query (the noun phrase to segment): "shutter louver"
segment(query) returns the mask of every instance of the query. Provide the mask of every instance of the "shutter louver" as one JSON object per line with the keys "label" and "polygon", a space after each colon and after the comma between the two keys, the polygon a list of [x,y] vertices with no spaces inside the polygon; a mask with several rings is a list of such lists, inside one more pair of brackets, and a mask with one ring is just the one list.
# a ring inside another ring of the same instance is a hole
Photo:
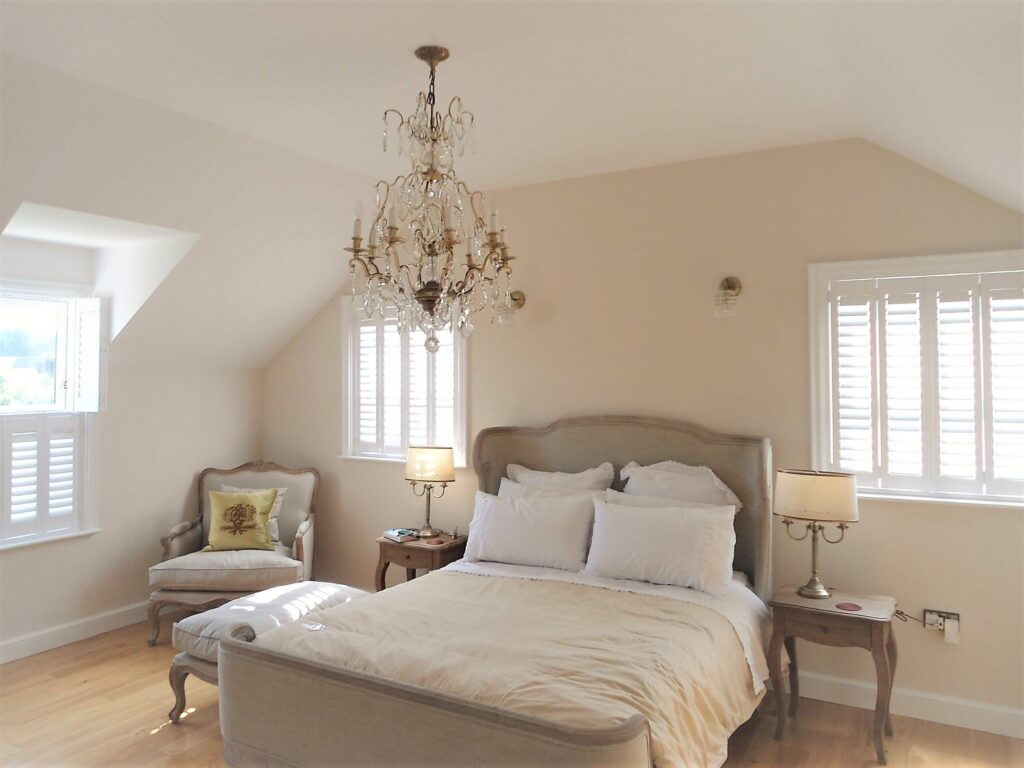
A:
{"label": "shutter louver", "polygon": [[833,304],[834,342],[833,349],[835,418],[837,423],[837,462],[843,470],[870,473],[874,470],[873,395],[873,300],[869,297],[841,296]]}
{"label": "shutter louver", "polygon": [[885,412],[886,470],[889,475],[921,476],[923,456],[921,356],[921,317],[919,296],[915,294],[890,294],[885,297],[884,311],[885,331]]}
{"label": "shutter louver", "polygon": [[988,348],[990,377],[989,384],[989,411],[987,420],[990,426],[991,477],[996,481],[1024,481],[1024,287],[995,288],[987,292]]}
{"label": "shutter louver", "polygon": [[936,297],[938,411],[939,475],[948,478],[973,479],[977,477],[978,451],[975,418],[976,405],[978,401],[975,372],[975,310],[974,293],[969,290],[940,290]]}

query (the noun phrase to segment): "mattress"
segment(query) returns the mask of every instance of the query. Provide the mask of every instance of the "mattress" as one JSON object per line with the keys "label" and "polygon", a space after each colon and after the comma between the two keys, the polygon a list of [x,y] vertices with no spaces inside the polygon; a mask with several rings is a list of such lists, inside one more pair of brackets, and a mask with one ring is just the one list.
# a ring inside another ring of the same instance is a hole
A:
{"label": "mattress", "polygon": [[258,647],[408,684],[568,726],[592,728],[617,725],[640,712],[650,723],[652,755],[656,766],[719,766],[725,761],[728,737],[752,714],[763,694],[767,668],[763,649],[768,610],[745,585],[736,580],[722,596],[710,596],[687,589],[589,577],[551,569],[461,562],[358,601],[308,615],[303,621],[273,629],[253,641]]}

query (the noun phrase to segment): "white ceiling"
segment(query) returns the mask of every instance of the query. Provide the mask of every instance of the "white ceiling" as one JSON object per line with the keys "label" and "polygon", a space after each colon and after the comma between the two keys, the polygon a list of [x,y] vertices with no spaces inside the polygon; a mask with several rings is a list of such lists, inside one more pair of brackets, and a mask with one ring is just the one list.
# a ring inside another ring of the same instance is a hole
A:
{"label": "white ceiling", "polygon": [[495,188],[806,142],[860,136],[898,152],[1018,210],[1024,210],[1024,79],[1022,3],[840,2],[577,2],[419,3],[25,2],[3,1],[2,47],[6,52],[367,175],[388,176],[404,168],[400,159],[381,157],[381,115],[386,107],[411,108],[427,71],[410,53],[420,43],[441,43],[453,49],[438,75],[439,102],[457,93],[478,117],[479,152],[461,162],[460,174],[476,187]]}

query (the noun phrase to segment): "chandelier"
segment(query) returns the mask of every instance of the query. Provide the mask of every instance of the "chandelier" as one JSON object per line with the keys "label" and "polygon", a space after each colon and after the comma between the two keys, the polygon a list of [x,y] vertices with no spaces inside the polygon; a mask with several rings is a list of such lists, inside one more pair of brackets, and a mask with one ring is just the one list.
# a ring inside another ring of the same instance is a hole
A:
{"label": "chandelier", "polygon": [[500,216],[481,192],[470,190],[454,173],[454,158],[461,157],[472,140],[474,117],[455,96],[444,113],[435,108],[435,78],[437,65],[450,56],[444,47],[422,46],[414,54],[430,67],[428,91],[419,94],[415,111],[408,118],[392,108],[384,112],[383,146],[385,153],[392,147],[411,160],[411,173],[376,184],[376,211],[370,221],[367,246],[363,248],[362,213],[357,207],[349,258],[354,303],[370,317],[394,310],[401,334],[418,329],[426,335],[425,348],[434,353],[440,345],[436,334],[451,327],[467,338],[475,328],[473,316],[488,309],[492,323],[507,325],[526,300],[522,293],[511,289],[511,257]]}

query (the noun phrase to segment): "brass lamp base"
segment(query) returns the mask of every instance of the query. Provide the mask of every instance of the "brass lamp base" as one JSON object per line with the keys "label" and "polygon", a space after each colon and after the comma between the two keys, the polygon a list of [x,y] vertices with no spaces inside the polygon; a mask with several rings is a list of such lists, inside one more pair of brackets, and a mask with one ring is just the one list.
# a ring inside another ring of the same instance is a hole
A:
{"label": "brass lamp base", "polygon": [[423,539],[434,538],[440,535],[440,532],[429,525],[426,525],[418,531],[418,538]]}
{"label": "brass lamp base", "polygon": [[831,593],[820,580],[817,575],[813,575],[809,581],[804,585],[800,587],[797,591],[799,595],[806,598],[821,599],[830,597]]}

